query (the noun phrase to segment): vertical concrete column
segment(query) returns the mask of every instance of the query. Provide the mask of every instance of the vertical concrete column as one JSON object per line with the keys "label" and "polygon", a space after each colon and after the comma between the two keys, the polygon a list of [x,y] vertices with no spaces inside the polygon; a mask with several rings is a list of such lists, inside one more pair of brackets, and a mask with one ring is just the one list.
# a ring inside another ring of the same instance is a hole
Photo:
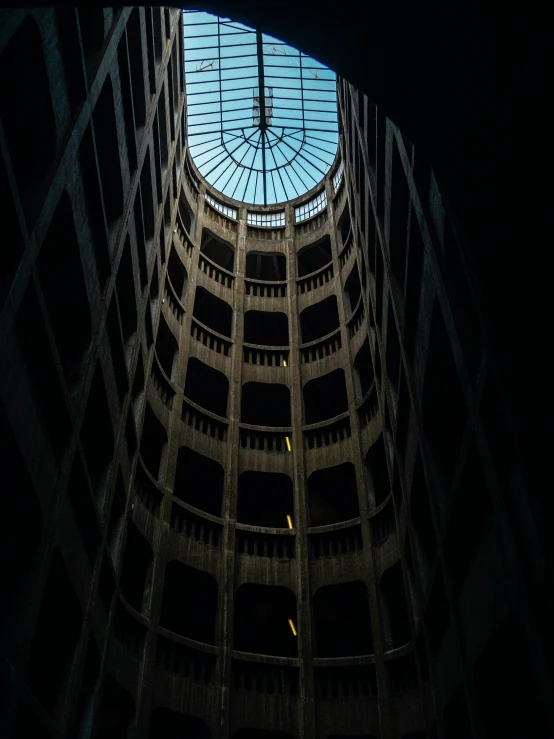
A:
{"label": "vertical concrete column", "polygon": [[313,649],[312,642],[311,607],[311,596],[309,580],[309,554],[306,479],[302,428],[303,422],[303,406],[300,345],[301,341],[297,302],[296,279],[297,267],[294,222],[294,208],[290,205],[286,205],[286,225],[284,247],[287,258],[287,311],[289,318],[289,369],[290,373],[293,473],[295,515],[294,524],[296,536],[296,591],[298,622],[297,626],[298,638],[298,655],[300,659],[300,682],[302,690],[298,704],[298,719],[299,735],[307,739],[315,736],[314,685],[312,662]]}
{"label": "vertical concrete column", "polygon": [[235,254],[235,275],[233,291],[233,304],[231,366],[229,381],[228,414],[229,423],[227,435],[224,493],[222,514],[224,521],[220,567],[219,586],[219,600],[216,642],[219,646],[218,693],[219,698],[218,737],[224,739],[230,736],[230,717],[231,655],[233,639],[233,615],[235,580],[234,576],[237,496],[240,446],[239,434],[242,376],[242,351],[244,320],[244,280],[246,256],[246,207],[240,207]]}

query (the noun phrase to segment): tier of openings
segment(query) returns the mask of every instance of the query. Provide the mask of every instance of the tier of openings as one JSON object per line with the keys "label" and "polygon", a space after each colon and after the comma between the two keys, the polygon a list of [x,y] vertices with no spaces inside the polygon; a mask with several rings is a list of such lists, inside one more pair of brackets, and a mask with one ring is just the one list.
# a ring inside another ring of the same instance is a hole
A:
{"label": "tier of openings", "polygon": [[244,343],[268,346],[277,346],[284,347],[289,345],[289,332],[288,317],[285,313],[250,310],[245,312],[244,317]]}

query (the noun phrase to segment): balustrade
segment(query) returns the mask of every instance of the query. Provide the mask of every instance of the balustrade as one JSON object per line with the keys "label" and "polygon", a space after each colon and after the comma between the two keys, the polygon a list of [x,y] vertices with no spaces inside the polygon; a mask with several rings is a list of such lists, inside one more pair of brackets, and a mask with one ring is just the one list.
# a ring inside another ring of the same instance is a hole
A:
{"label": "balustrade", "polygon": [[175,674],[205,684],[210,684],[214,682],[217,656],[207,651],[196,650],[160,635],[158,635],[155,665]]}
{"label": "balustrade", "polygon": [[194,339],[210,349],[225,356],[229,356],[230,350],[232,345],[232,341],[222,335],[207,327],[196,319],[192,319],[191,324],[191,334]]}
{"label": "balustrade", "polygon": [[269,348],[248,344],[243,344],[243,360],[245,363],[264,366],[283,367],[288,366],[289,350],[283,347]]}
{"label": "balustrade", "polygon": [[225,420],[200,408],[190,400],[185,399],[183,402],[182,413],[182,420],[190,427],[214,439],[221,441],[226,441],[228,424]]}
{"label": "balustrade", "polygon": [[375,416],[378,410],[378,398],[376,385],[374,381],[366,395],[357,410],[358,414],[360,428],[365,428]]}
{"label": "balustrade", "polygon": [[176,393],[159,364],[156,354],[154,353],[151,369],[151,380],[160,398],[166,407],[171,410],[173,406],[173,400]]}
{"label": "balustrade", "polygon": [[300,295],[311,291],[329,282],[334,277],[334,270],[332,262],[316,271],[297,280],[297,291]]}
{"label": "balustrade", "polygon": [[168,303],[168,306],[178,323],[181,324],[185,311],[184,307],[176,295],[172,285],[168,276],[166,276],[165,285],[164,296]]}
{"label": "balustrade", "polygon": [[293,559],[295,556],[295,536],[287,534],[272,534],[259,532],[237,528],[236,535],[236,547],[237,553],[246,555],[282,559]]}
{"label": "balustrade", "polygon": [[362,325],[365,314],[365,310],[363,302],[361,295],[354,312],[347,322],[348,331],[350,340],[354,337]]}
{"label": "balustrade", "polygon": [[154,515],[158,515],[163,495],[162,491],[158,487],[157,483],[152,479],[139,456],[139,462],[136,467],[134,483],[134,489],[136,494],[144,508]]}
{"label": "balustrade", "polygon": [[218,550],[221,538],[222,525],[201,515],[194,513],[184,506],[174,502],[172,506],[170,523],[172,528],[178,531],[185,536],[195,540],[213,548]]}
{"label": "balustrade", "polygon": [[377,696],[377,686],[374,665],[361,666],[356,664],[352,666],[332,668],[319,668],[314,669],[315,676],[316,692],[319,698],[323,699],[344,698],[360,698],[364,699]]}
{"label": "balustrade", "polygon": [[286,297],[286,282],[268,281],[256,281],[248,279],[245,279],[245,289],[246,295],[265,298],[279,298]]}
{"label": "balustrade", "polygon": [[202,272],[226,288],[232,289],[234,281],[234,275],[230,272],[211,261],[207,256],[201,253],[199,256],[199,267]]}
{"label": "balustrade", "polygon": [[305,364],[322,359],[334,353],[342,348],[341,330],[337,329],[336,331],[316,341],[305,344],[300,348],[301,356],[301,363]]}
{"label": "balustrade", "polygon": [[351,427],[348,412],[341,416],[331,420],[323,425],[319,424],[304,428],[303,432],[305,449],[309,449],[318,448],[335,444],[350,438],[351,434]]}
{"label": "balustrade", "polygon": [[361,527],[359,523],[355,525],[335,530],[319,532],[315,530],[309,531],[310,553],[313,558],[320,558],[337,556],[361,550],[363,546]]}
{"label": "balustrade", "polygon": [[381,509],[376,512],[370,519],[373,543],[375,545],[379,545],[383,543],[392,532],[396,530],[396,523],[394,509],[391,494]]}
{"label": "balustrade", "polygon": [[242,448],[270,452],[275,452],[286,453],[291,452],[291,431],[264,431],[249,427],[241,426],[240,431],[240,444]]}
{"label": "balustrade", "polygon": [[234,690],[254,691],[259,693],[281,695],[297,696],[299,692],[299,671],[298,667],[263,663],[232,659],[232,684]]}

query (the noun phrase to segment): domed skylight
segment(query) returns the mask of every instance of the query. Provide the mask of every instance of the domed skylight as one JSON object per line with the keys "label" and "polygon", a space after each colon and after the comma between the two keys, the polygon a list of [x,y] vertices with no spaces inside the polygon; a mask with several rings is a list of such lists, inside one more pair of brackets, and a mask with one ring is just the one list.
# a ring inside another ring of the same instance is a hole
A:
{"label": "domed skylight", "polygon": [[229,19],[198,11],[184,10],[184,49],[189,151],[195,164],[208,183],[229,197],[252,204],[273,204],[297,198],[320,182],[334,161],[338,144],[336,76],[330,69],[281,41]]}

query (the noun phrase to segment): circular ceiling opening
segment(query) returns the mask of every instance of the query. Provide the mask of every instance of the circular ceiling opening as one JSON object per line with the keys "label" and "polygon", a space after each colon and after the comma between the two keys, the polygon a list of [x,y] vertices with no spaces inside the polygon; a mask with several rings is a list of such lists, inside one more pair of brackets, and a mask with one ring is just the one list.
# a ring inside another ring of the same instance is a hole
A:
{"label": "circular ceiling opening", "polygon": [[249,204],[269,205],[294,199],[304,194],[320,182],[332,165],[338,148],[338,123],[335,73],[320,63],[275,38],[230,19],[200,11],[184,10],[184,54],[189,152],[196,167],[209,184],[227,196]]}

